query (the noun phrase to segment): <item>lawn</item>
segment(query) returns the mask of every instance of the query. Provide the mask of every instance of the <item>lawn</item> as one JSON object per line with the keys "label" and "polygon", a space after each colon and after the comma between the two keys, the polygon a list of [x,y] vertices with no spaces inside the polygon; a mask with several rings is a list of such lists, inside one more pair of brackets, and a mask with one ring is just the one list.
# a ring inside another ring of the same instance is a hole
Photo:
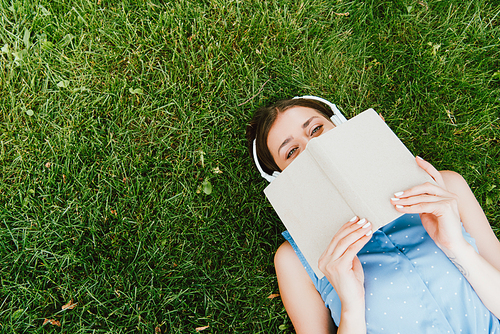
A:
{"label": "lawn", "polygon": [[310,94],[330,99],[350,118],[369,107],[376,109],[412,152],[421,156],[440,169],[452,169],[462,174],[471,186],[495,231],[500,237],[500,5],[487,1],[450,1],[234,0],[120,1],[98,0],[0,0],[0,333],[287,333],[294,332],[279,297],[269,298],[278,293],[272,256],[282,241],[282,225],[262,192],[266,185],[248,158],[244,130],[255,108],[281,98]]}

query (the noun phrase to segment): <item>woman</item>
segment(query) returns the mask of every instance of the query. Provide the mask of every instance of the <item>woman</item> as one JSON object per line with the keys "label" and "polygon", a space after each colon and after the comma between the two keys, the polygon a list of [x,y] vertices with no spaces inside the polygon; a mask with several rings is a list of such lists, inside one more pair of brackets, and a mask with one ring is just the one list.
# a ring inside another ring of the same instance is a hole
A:
{"label": "woman", "polygon": [[[361,333],[372,332],[409,333],[477,333],[500,333],[500,245],[476,199],[464,179],[456,173],[448,171],[439,172],[430,164],[417,156],[416,161],[438,184],[425,184],[396,193],[390,201],[398,211],[406,214],[371,234],[370,223],[361,217],[354,217],[339,230],[317,264],[326,277],[319,280],[306,261],[290,236],[285,232],[286,242],[280,246],[275,256],[275,266],[282,300],[297,333]],[[250,150],[262,175],[270,181],[291,163],[305,148],[310,139],[319,136],[335,127],[330,117],[337,123],[341,123],[343,118],[334,105],[320,98],[309,97],[280,101],[257,111],[247,129],[247,138]]]}

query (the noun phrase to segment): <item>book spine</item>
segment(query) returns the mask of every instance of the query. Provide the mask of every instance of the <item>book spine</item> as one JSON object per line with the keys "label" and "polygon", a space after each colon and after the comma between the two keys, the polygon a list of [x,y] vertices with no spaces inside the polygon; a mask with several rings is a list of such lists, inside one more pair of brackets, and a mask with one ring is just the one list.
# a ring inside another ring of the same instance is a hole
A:
{"label": "book spine", "polygon": [[335,187],[340,195],[344,198],[345,202],[356,215],[367,219],[376,225],[382,225],[386,223],[381,221],[380,217],[374,212],[348,180],[348,179],[337,165],[335,159],[332,158],[331,152],[327,152],[323,145],[317,145],[315,141],[311,141],[308,146],[312,157],[328,178]]}

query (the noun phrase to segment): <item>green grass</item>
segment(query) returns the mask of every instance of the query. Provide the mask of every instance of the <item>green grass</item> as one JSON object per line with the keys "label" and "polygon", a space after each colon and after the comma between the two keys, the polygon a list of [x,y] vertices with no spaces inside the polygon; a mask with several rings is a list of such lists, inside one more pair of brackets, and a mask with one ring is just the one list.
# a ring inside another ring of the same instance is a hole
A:
{"label": "green grass", "polygon": [[[196,333],[196,327],[209,326],[203,333],[273,333],[294,331],[279,298],[266,298],[278,290],[272,262],[273,254],[281,242],[282,226],[262,193],[265,185],[252,165],[245,148],[244,129],[254,109],[270,101],[302,94],[315,94],[333,100],[350,117],[370,107],[382,113],[387,122],[411,150],[432,162],[438,168],[458,171],[468,180],[495,230],[500,236],[500,123],[500,7],[487,1],[241,1],[237,0],[187,1],[0,1],[0,109],[0,333],[156,333]],[[70,299],[79,304],[72,310],[60,310]],[[43,323],[45,318],[59,320],[61,327]],[[203,182],[212,184],[212,194],[204,194]]]}

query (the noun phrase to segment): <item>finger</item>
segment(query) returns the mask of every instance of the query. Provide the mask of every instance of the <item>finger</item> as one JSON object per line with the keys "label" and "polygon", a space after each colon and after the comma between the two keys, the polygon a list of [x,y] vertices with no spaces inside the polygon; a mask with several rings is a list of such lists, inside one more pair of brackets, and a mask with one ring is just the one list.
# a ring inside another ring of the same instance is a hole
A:
{"label": "finger", "polygon": [[398,199],[407,198],[413,196],[422,195],[424,194],[436,196],[455,198],[455,195],[449,192],[445,189],[428,182],[426,183],[419,185],[404,191],[398,192],[394,194],[395,198],[400,198]]}
{"label": "finger", "polygon": [[372,234],[368,235],[364,235],[353,243],[346,249],[344,253],[337,258],[331,258],[332,263],[335,262],[335,264],[339,269],[344,270],[354,269],[353,267],[355,259],[356,259],[359,252],[366,244],[371,238]]}
{"label": "finger", "polygon": [[451,200],[447,199],[448,200],[444,200],[435,202],[423,202],[411,205],[396,205],[396,210],[403,213],[427,213],[432,214],[438,217],[442,216],[444,213],[452,211],[457,212],[458,210],[456,206],[456,201]]}
{"label": "finger", "polygon": [[443,179],[440,173],[433,165],[426,161],[422,158],[418,156],[414,159],[416,159],[417,164],[429,174],[439,186],[445,188],[445,184]]}
{"label": "finger", "polygon": [[366,244],[371,238],[373,234],[371,230],[370,231],[357,240],[348,247],[342,255],[342,257],[350,258],[354,258],[359,252]]}
{"label": "finger", "polygon": [[325,253],[331,254],[336,246],[338,242],[354,231],[362,227],[362,226],[366,224],[366,219],[360,219],[356,216],[355,216],[348,222],[341,227],[334,236],[331,241],[329,245],[325,251]]}
{"label": "finger", "polygon": [[336,246],[331,253],[331,257],[335,259],[341,257],[350,247],[368,234],[369,237],[372,233],[372,225],[369,221],[367,223],[340,240],[338,242]]}
{"label": "finger", "polygon": [[319,265],[326,265],[331,262],[336,260],[354,243],[361,238],[367,235],[371,235],[371,223],[365,221],[367,220],[363,219],[358,222],[365,222],[365,225],[356,224],[357,229],[352,231],[351,233],[338,240],[334,237],[332,241],[325,251],[324,251],[319,260]]}
{"label": "finger", "polygon": [[446,197],[434,195],[422,194],[424,195],[417,195],[405,198],[391,198],[391,203],[394,205],[406,206],[410,205],[414,205],[419,203],[428,202],[437,202],[445,200],[452,200],[455,198],[453,197]]}

